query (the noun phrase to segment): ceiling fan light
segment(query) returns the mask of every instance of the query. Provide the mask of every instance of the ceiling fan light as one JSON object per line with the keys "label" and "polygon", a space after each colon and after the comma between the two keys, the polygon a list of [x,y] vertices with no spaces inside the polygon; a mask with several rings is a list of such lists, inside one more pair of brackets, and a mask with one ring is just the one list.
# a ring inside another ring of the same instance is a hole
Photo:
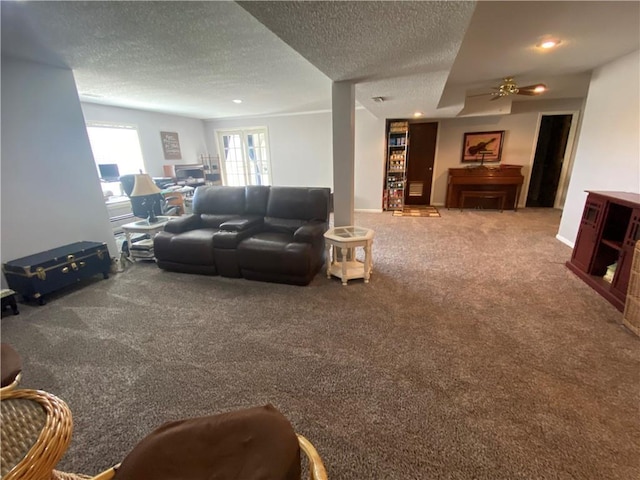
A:
{"label": "ceiling fan light", "polygon": [[546,91],[547,89],[545,85],[540,84],[535,87],[533,91],[536,93],[542,93]]}
{"label": "ceiling fan light", "polygon": [[423,116],[423,113],[421,112],[416,112],[412,115],[417,118]]}
{"label": "ceiling fan light", "polygon": [[561,43],[560,40],[554,39],[547,39],[537,45],[538,48],[545,49],[545,50],[553,48],[557,46]]}

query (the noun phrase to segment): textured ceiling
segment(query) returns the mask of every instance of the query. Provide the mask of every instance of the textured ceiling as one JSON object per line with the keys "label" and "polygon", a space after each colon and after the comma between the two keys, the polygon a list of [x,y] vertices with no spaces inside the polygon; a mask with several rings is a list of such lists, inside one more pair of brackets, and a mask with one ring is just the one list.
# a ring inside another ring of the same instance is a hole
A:
{"label": "textured ceiling", "polygon": [[[199,118],[281,113],[330,109],[330,80],[234,2],[32,2],[10,5],[15,11],[8,12],[6,2],[2,2],[2,49],[18,56],[25,55],[21,43],[5,37],[5,25],[20,20],[37,38],[38,42],[54,52],[72,69],[82,98],[93,102],[174,113]],[[233,104],[232,99],[243,99],[242,105]]]}
{"label": "textured ceiling", "polygon": [[[258,2],[238,2],[250,13],[334,81],[356,81],[356,99],[378,117],[406,117],[418,109],[429,116],[435,116],[438,101],[474,10],[476,3],[455,1],[441,2],[295,2],[262,1]],[[374,102],[371,97],[382,97],[387,101],[380,103]]]}
{"label": "textured ceiling", "polygon": [[[331,109],[331,80],[355,81],[357,101],[380,118],[404,118],[419,110],[431,119],[454,116],[464,108],[467,94],[487,92],[505,76],[514,74],[520,85],[543,82],[551,88],[544,99],[585,97],[592,68],[640,48],[640,2],[627,2],[466,2],[444,1],[402,2],[111,2],[21,2],[1,1],[3,54],[72,68],[82,100],[202,118],[218,118],[254,115],[274,115]],[[547,34],[562,38],[560,48],[543,54],[532,46]],[[534,102],[538,99],[517,97],[517,101]],[[376,104],[371,97],[383,97],[386,101]],[[244,101],[240,106],[231,102],[238,97]]]}
{"label": "textured ceiling", "polygon": [[[503,77],[514,76],[521,85],[545,83],[550,90],[542,97],[515,97],[520,101],[531,101],[586,96],[591,73],[594,68],[640,48],[640,2],[545,1],[541,2],[480,2],[475,11],[463,43],[453,65],[439,107],[457,105],[464,101],[465,95],[489,91],[489,87],[498,85]],[[534,46],[541,41],[551,36],[562,40],[560,46],[553,50],[544,51]]]}

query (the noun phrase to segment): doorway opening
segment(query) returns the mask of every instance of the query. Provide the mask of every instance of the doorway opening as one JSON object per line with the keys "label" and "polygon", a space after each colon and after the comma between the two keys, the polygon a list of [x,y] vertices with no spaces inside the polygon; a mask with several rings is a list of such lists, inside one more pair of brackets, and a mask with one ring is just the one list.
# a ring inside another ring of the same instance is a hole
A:
{"label": "doorway opening", "polygon": [[567,148],[573,118],[573,114],[561,114],[559,115],[543,115],[541,120],[526,202],[526,207],[540,207],[551,208],[555,206]]}

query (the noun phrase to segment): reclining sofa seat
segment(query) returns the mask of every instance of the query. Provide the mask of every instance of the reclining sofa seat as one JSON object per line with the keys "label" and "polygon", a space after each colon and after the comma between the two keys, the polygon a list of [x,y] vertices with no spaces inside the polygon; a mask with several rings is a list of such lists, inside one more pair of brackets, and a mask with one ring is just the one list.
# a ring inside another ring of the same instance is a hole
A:
{"label": "reclining sofa seat", "polygon": [[183,272],[227,276],[301,285],[307,285],[320,269],[324,261],[324,233],[328,227],[330,189],[322,188],[250,186],[246,187],[229,187],[211,186],[197,188],[193,200],[193,214],[171,220],[154,239],[154,248],[158,266],[164,269]]}
{"label": "reclining sofa seat", "polygon": [[259,232],[251,235],[239,242],[237,249],[239,266],[243,277],[248,279],[300,285],[308,285],[324,264],[324,232],[328,229],[330,188],[270,187],[263,225]]}

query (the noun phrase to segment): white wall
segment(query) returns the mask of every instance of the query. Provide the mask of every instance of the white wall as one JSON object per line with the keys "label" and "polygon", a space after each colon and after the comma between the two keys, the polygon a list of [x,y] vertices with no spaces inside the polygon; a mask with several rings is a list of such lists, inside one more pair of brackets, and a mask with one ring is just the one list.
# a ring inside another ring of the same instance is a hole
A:
{"label": "white wall", "polygon": [[[212,120],[206,122],[207,140],[211,153],[217,152],[217,140],[214,130],[264,126],[268,128],[272,159],[273,181],[274,185],[320,186],[332,186],[331,115],[329,112],[300,115]],[[540,113],[551,114],[555,112],[580,111],[582,107],[581,99],[540,102],[538,108],[524,106],[518,107],[521,112],[509,115],[443,119],[439,120],[432,199],[433,205],[445,205],[448,169],[469,165],[460,162],[463,137],[464,132],[477,131],[505,130],[502,163],[523,165],[522,173],[526,178],[519,205],[524,205],[537,134]],[[356,114],[355,176],[355,210],[381,210],[385,159],[385,120],[374,117],[367,110],[357,109]]]}
{"label": "white wall", "polygon": [[479,117],[444,119],[439,122],[437,153],[434,171],[434,184],[431,202],[435,205],[444,205],[446,196],[448,172],[448,168],[458,168],[470,165],[461,161],[464,132],[473,132],[505,130],[501,160],[501,163],[523,165],[522,174],[527,178],[530,173],[530,167],[537,122],[537,114],[529,113],[530,114],[507,115],[488,117]]}
{"label": "white wall", "polygon": [[3,262],[82,240],[106,242],[113,257],[117,251],[88,138],[72,72],[67,69],[56,68],[3,56],[1,94],[2,109],[1,118],[1,256]]}
{"label": "white wall", "polygon": [[384,119],[378,119],[366,110],[356,110],[355,153],[355,210],[362,210],[382,211],[382,195],[385,169],[386,127]]}
{"label": "white wall", "polygon": [[212,154],[218,154],[216,130],[258,127],[267,127],[271,159],[272,177],[272,184],[280,186],[315,186],[332,187],[331,138],[331,113],[308,114],[267,117],[249,117],[206,121],[207,138]]}
{"label": "white wall", "polygon": [[586,197],[585,190],[622,191],[640,193],[640,89],[640,50],[594,70],[589,89],[572,174],[558,235],[560,239],[572,245],[575,241]]}
{"label": "white wall", "polygon": [[[204,124],[202,120],[178,116],[125,108],[115,107],[83,102],[81,104],[86,122],[95,121],[130,124],[137,126],[146,172],[153,176],[163,176],[163,165],[189,164],[202,163],[199,155],[208,153],[206,145]],[[182,159],[178,160],[165,160],[163,153],[160,135],[161,131],[178,132]]]}
{"label": "white wall", "polygon": [[[273,184],[283,186],[321,186],[333,188],[331,112],[307,114],[269,117],[248,117],[233,119],[225,119],[206,121],[207,139],[211,153],[218,152],[215,131],[225,129],[259,127],[267,126],[270,146]],[[378,120],[366,110],[356,109],[355,136],[355,210],[381,210],[382,186],[384,171],[384,120]]]}
{"label": "white wall", "polygon": [[[580,111],[583,102],[578,99],[571,100],[542,102],[535,107],[517,107],[524,113],[484,117],[467,117],[444,119],[439,121],[432,201],[433,205],[445,205],[448,173],[448,168],[461,168],[472,164],[461,162],[463,139],[464,133],[468,132],[505,130],[501,163],[523,165],[522,173],[526,179],[520,197],[519,205],[523,206],[526,200],[527,188],[536,145],[538,121],[541,114],[550,114],[561,111]],[[521,102],[526,105],[533,102]]]}

